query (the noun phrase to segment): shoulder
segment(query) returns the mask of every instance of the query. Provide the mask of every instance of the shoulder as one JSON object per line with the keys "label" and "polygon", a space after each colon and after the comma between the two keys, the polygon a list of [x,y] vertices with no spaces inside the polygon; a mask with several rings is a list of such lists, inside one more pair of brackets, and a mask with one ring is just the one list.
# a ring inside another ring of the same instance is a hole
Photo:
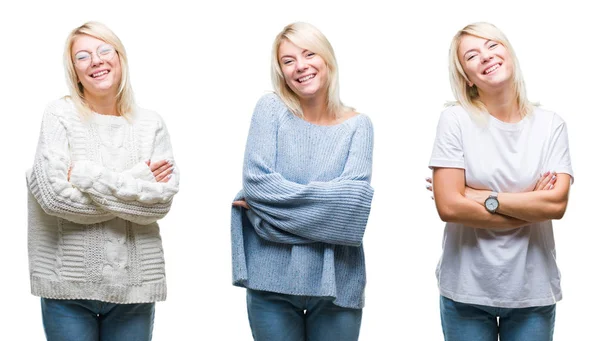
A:
{"label": "shoulder", "polygon": [[550,121],[560,124],[566,123],[565,122],[561,116],[554,111],[539,107],[535,107],[532,113],[532,114],[536,119]]}
{"label": "shoulder", "polygon": [[135,110],[133,113],[132,118],[135,120],[149,121],[153,121],[158,122],[162,124],[163,120],[161,116],[155,111],[144,108],[137,106],[136,106]]}
{"label": "shoulder", "polygon": [[354,125],[356,129],[367,130],[372,132],[373,130],[373,126],[372,122],[370,118],[367,114],[361,113],[354,113],[356,112],[349,114],[349,117],[344,122],[350,123]]}
{"label": "shoulder", "polygon": [[266,115],[274,117],[278,117],[287,112],[288,108],[278,95],[274,93],[269,93],[262,96],[258,101],[255,107],[255,115],[259,114]]}
{"label": "shoulder", "polygon": [[79,115],[73,103],[69,97],[62,97],[64,98],[57,99],[52,101],[46,105],[44,113],[45,119],[46,117],[59,118],[69,118],[78,117]]}
{"label": "shoulder", "polygon": [[441,112],[439,117],[438,124],[438,128],[447,127],[453,127],[459,129],[463,126],[473,123],[472,117],[462,106],[458,105],[454,105],[446,108]]}
{"label": "shoulder", "polygon": [[448,119],[459,120],[467,118],[470,118],[470,114],[463,107],[459,105],[453,105],[448,107],[447,107],[442,111],[440,115],[440,120],[441,118]]}

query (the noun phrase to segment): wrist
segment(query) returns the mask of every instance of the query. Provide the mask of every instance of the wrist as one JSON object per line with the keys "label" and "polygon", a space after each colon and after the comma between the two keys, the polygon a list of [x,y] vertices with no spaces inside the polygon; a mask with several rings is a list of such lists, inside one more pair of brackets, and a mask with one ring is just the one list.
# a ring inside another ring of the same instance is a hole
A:
{"label": "wrist", "polygon": [[484,201],[484,206],[488,212],[494,214],[495,212],[496,214],[499,207],[498,193],[497,192],[489,191],[485,191],[489,193],[487,197]]}

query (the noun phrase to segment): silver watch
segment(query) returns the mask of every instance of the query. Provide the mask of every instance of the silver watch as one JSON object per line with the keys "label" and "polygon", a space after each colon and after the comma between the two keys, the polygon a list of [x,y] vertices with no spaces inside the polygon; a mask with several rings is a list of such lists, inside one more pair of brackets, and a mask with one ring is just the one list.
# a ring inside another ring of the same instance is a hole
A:
{"label": "silver watch", "polygon": [[484,205],[487,211],[491,213],[496,213],[497,210],[499,206],[498,196],[498,192],[492,192],[486,200],[485,199]]}

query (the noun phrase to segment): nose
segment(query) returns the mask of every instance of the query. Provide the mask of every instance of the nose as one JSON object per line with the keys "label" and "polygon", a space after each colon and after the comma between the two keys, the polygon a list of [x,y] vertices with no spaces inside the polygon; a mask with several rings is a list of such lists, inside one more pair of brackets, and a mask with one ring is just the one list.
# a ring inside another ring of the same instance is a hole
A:
{"label": "nose", "polygon": [[91,53],[91,64],[94,65],[102,64],[104,61],[99,57],[97,53]]}
{"label": "nose", "polygon": [[493,58],[493,54],[488,51],[482,51],[480,55],[480,59],[482,64],[487,62]]}
{"label": "nose", "polygon": [[304,59],[305,58],[299,58],[296,63],[296,72],[300,73],[307,69],[308,67],[308,65]]}

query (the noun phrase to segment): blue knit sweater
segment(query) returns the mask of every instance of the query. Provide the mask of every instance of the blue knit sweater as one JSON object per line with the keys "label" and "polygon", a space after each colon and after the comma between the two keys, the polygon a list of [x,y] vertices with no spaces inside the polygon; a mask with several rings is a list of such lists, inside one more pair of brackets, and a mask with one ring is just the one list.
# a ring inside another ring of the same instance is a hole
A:
{"label": "blue knit sweater", "polygon": [[251,289],[296,295],[333,297],[335,305],[352,308],[362,308],[364,304],[364,290],[366,282],[364,255],[362,241],[369,214],[373,191],[370,185],[373,142],[372,123],[366,115],[360,114],[334,126],[321,126],[312,124],[292,114],[276,94],[269,94],[262,97],[257,104],[252,119],[246,147],[243,175],[243,189],[235,199],[245,198],[251,210],[233,207],[231,224],[232,240],[233,284]]}

